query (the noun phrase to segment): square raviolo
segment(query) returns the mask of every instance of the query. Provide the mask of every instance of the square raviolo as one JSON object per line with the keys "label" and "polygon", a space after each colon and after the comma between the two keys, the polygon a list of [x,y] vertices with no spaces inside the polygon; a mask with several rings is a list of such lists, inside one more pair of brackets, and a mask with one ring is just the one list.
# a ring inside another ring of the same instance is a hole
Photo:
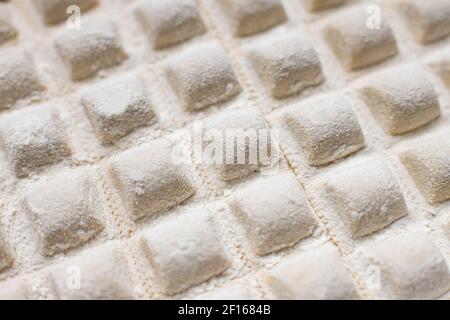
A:
{"label": "square raviolo", "polygon": [[58,116],[53,108],[46,106],[36,106],[11,113],[0,120],[0,134],[2,143],[7,157],[17,177],[21,178],[42,167],[60,162],[71,154],[68,140]]}
{"label": "square raviolo", "polygon": [[166,70],[170,83],[182,102],[185,108],[190,111],[202,109],[207,107],[225,102],[239,94],[241,89],[232,67],[223,49],[217,44],[209,44],[195,45],[184,51],[169,62]]}
{"label": "square raviolo", "polygon": [[28,298],[28,289],[24,282],[20,279],[14,278],[15,279],[8,280],[1,282],[0,283],[0,300],[27,300]]}
{"label": "square raviolo", "polygon": [[310,300],[343,300],[360,299],[354,282],[350,273],[344,265],[337,248],[330,244],[326,244],[318,248],[313,249],[287,257],[283,260],[266,274],[266,280],[277,299]]}
{"label": "square raviolo", "polygon": [[288,174],[283,174],[277,176],[258,179],[251,184],[240,190],[236,191],[230,201],[231,206],[241,220],[252,245],[257,254],[264,255],[292,245],[302,239],[310,236],[316,227],[317,224],[307,200],[294,177]]}
{"label": "square raviolo", "polygon": [[9,249],[6,244],[1,233],[0,234],[0,273],[8,268],[13,264],[14,260],[10,254]]}
{"label": "square raviolo", "polygon": [[289,35],[276,38],[272,40],[266,41],[251,49],[250,54],[251,59],[259,75],[262,79],[271,95],[277,98],[283,98],[300,92],[308,87],[320,84],[323,80],[322,68],[320,60],[316,51],[309,42],[309,41],[297,35]]}
{"label": "square raviolo", "polygon": [[402,162],[413,179],[418,188],[429,203],[434,204],[450,199],[450,146],[446,143],[442,141],[448,141],[448,134],[423,141],[415,147],[411,147],[404,151],[400,156]]}
{"label": "square raviolo", "polygon": [[365,144],[363,134],[358,120],[352,109],[350,102],[341,94],[333,93],[309,99],[301,104],[293,106],[282,114],[281,119],[284,124],[291,135],[300,146],[309,164],[313,166],[321,166],[342,158],[363,148]]}
{"label": "square raviolo", "polygon": [[314,12],[323,10],[338,6],[344,3],[347,0],[302,0],[308,10]]}
{"label": "square raviolo", "polygon": [[440,116],[440,107],[437,93],[425,74],[420,70],[413,68],[398,68],[370,77],[360,89],[360,94],[376,118],[384,129],[386,133],[394,135],[404,133],[421,127]]}
{"label": "square raviolo", "polygon": [[135,9],[135,13],[139,21],[150,40],[153,48],[158,49],[165,48],[180,43],[205,32],[206,29],[198,10],[197,5],[195,0],[147,0],[139,2]]}
{"label": "square raviolo", "polygon": [[9,22],[7,18],[3,17],[7,14],[3,11],[0,11],[0,45],[12,40],[17,37],[18,33],[14,26]]}
{"label": "square raviolo", "polygon": [[437,298],[449,290],[450,286],[450,275],[448,266],[445,259],[430,237],[422,232],[415,231],[397,236],[376,244],[367,251],[370,258],[371,262],[380,267],[381,271],[380,277],[381,281],[381,289],[385,290],[390,299],[432,299]]}
{"label": "square raviolo", "polygon": [[43,254],[49,256],[75,248],[83,244],[93,238],[103,229],[103,225],[98,216],[98,204],[95,203],[95,191],[88,171],[82,169],[78,170],[66,170],[51,178],[45,178],[33,184],[28,190],[26,200],[28,208],[34,218],[36,228],[41,240],[41,250]]}
{"label": "square raviolo", "polygon": [[377,160],[369,161],[362,161],[348,166],[330,175],[326,181],[326,189],[332,200],[335,207],[343,219],[353,238],[362,237],[382,229],[399,219],[407,214],[407,209],[402,192],[395,178],[386,166],[382,162]]}
{"label": "square raviolo", "polygon": [[195,191],[194,187],[184,171],[182,167],[173,162],[171,143],[163,138],[128,150],[110,159],[108,166],[109,171],[118,190],[120,192],[131,215],[135,220],[161,211],[166,210],[179,204],[193,195]]}
{"label": "square raviolo", "polygon": [[346,69],[350,70],[354,70],[370,66],[381,62],[397,54],[397,47],[396,40],[390,27],[384,16],[381,19],[379,28],[369,28],[367,25],[368,21],[368,17],[365,6],[358,7],[347,10],[334,16],[325,28],[325,36],[331,48]]}
{"label": "square raviolo", "polygon": [[262,115],[255,107],[244,108],[226,111],[215,115],[206,120],[204,140],[213,143],[214,149],[214,155],[207,154],[206,145],[204,150],[207,156],[211,156],[215,167],[218,171],[220,178],[225,181],[231,181],[246,176],[257,170],[262,166],[268,164],[272,152],[270,138],[270,132]]}
{"label": "square raviolo", "polygon": [[121,77],[112,79],[89,89],[83,93],[82,100],[84,107],[98,137],[103,144],[111,144],[130,133],[136,129],[145,125],[154,117],[150,100],[141,82],[135,77],[125,77]]}
{"label": "square raviolo", "polygon": [[404,0],[399,3],[400,12],[402,12],[410,27],[417,41],[424,44],[430,43],[441,39],[448,36],[450,33],[450,3],[446,0],[423,1],[423,0]]}
{"label": "square raviolo", "polygon": [[69,259],[59,265],[52,267],[49,271],[50,282],[56,293],[58,299],[65,300],[127,300],[136,299],[135,285],[131,282],[124,255],[112,244],[108,244],[88,250],[75,257]]}
{"label": "square raviolo", "polygon": [[196,297],[195,296],[195,300],[258,300],[258,296],[252,292],[249,288],[239,284],[231,284],[214,290],[209,292],[204,293]]}
{"label": "square raviolo", "polygon": [[280,0],[248,0],[244,1],[238,0],[217,0],[224,10],[227,15],[234,34],[241,37],[252,35],[259,32],[264,31],[282,23],[288,19],[282,3]]}
{"label": "square raviolo", "polygon": [[430,64],[430,65],[433,69],[441,78],[450,89],[450,51],[449,53],[447,49],[443,51]]}
{"label": "square raviolo", "polygon": [[46,24],[56,24],[68,19],[72,13],[67,9],[71,6],[75,6],[79,8],[82,13],[96,6],[99,0],[32,0],[41,15]]}
{"label": "square raviolo", "polygon": [[30,97],[44,90],[45,88],[41,83],[34,67],[33,63],[26,53],[20,50],[15,49],[5,51],[0,54],[0,109],[4,109],[12,106],[19,100]]}
{"label": "square raviolo", "polygon": [[207,280],[212,277],[221,273],[228,267],[229,262],[213,224],[210,220],[209,214],[201,209],[193,209],[172,219],[161,222],[147,231],[142,238],[142,245],[147,254],[156,273],[157,279],[163,291],[168,294],[174,294]]}
{"label": "square raviolo", "polygon": [[73,30],[65,30],[58,35],[55,41],[56,48],[69,69],[72,80],[82,80],[91,77],[101,70],[120,64],[127,56],[122,47],[113,24],[107,21],[94,21],[96,22],[85,23],[82,28]]}

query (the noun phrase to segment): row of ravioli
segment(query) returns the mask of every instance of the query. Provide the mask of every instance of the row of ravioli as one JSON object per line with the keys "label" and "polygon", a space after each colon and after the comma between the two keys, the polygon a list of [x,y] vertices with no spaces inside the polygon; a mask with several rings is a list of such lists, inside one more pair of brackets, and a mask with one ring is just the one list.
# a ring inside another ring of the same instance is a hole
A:
{"label": "row of ravioli", "polygon": [[[195,45],[183,51],[165,63],[165,74],[182,105],[190,112],[221,104],[237,96],[242,90],[238,80],[224,50],[216,43],[207,42]],[[426,77],[415,69],[396,69],[374,78],[360,91],[388,134],[401,134],[412,130],[431,121],[439,116],[437,97]],[[309,87],[321,84],[324,80],[321,63],[318,54],[308,40],[293,34],[274,36],[269,40],[247,48],[248,56],[271,96],[282,98],[296,94]],[[149,99],[138,80],[111,80],[93,88],[86,93],[83,103],[89,118],[102,144],[111,144],[141,126],[148,124],[154,116]],[[73,78],[78,79],[89,77],[101,69],[114,65],[126,59],[126,55],[110,23],[97,21],[92,25],[85,25],[82,29],[65,31],[56,41],[57,47],[64,60],[68,63]],[[34,96],[45,89],[45,85],[41,82],[30,58],[25,54],[14,50],[0,53],[0,65],[3,76],[0,80],[0,108],[4,109],[12,106],[19,100]],[[365,59],[382,60],[391,54],[393,49],[386,37],[371,33],[376,32],[361,25],[348,27],[347,29],[370,33],[362,37],[356,35],[347,42],[337,44],[336,48],[347,48],[350,55],[345,58],[352,64]],[[442,79],[448,84],[449,57],[445,57],[434,65]],[[366,50],[361,47],[374,41],[379,41]],[[331,39],[344,39],[347,37],[333,35]],[[130,99],[131,103],[120,103],[126,99]],[[351,21],[353,19],[344,19],[339,23]],[[410,98],[409,91],[417,91]],[[339,27],[334,27],[332,33],[336,33]],[[426,99],[421,99],[422,95],[426,95]],[[114,108],[108,107],[113,102]],[[354,16],[361,17],[361,13]]]}
{"label": "row of ravioli", "polygon": [[[350,101],[338,92],[311,98],[284,110],[279,117],[282,126],[295,141],[309,166],[322,166],[357,152],[365,146],[365,139],[359,122],[354,112]],[[9,115],[1,123],[0,132],[7,157],[12,165],[17,176],[23,177],[42,166],[56,163],[69,156],[71,151],[69,143],[56,113],[52,108],[41,107],[20,110]],[[385,105],[377,104],[378,109],[383,106],[381,122],[389,132],[399,134],[422,126],[439,116],[439,102],[436,94],[424,75],[417,73],[413,81],[394,80],[390,73],[375,81],[369,81],[369,85],[363,88],[362,93],[371,92],[365,97],[375,103],[381,100]],[[450,196],[450,187],[447,178],[449,171],[450,148],[438,138],[433,139],[404,152],[400,156],[402,161],[427,201],[433,204],[448,200]],[[266,129],[265,121],[260,112],[252,108],[226,110],[211,117],[207,122],[207,128],[221,128]],[[226,181],[238,179],[258,169],[259,164],[228,164],[217,167],[221,179]],[[135,125],[134,116],[141,120],[146,113],[126,112],[117,121],[118,125],[117,130],[123,132],[133,130],[123,124]],[[92,95],[91,100],[106,108],[110,105],[108,98],[114,97],[114,93],[121,90],[99,90],[99,93]],[[128,167],[145,168],[147,160],[153,162],[150,148],[147,156],[143,151],[142,156],[133,158],[136,164],[129,163]],[[111,138],[117,133],[111,123],[118,118],[113,118],[108,121],[103,136]],[[165,170],[161,166],[154,172],[160,175],[166,173],[166,180],[177,171]],[[157,158],[161,163],[172,162],[170,151],[158,155],[166,158]],[[146,107],[146,99],[124,99],[137,104],[137,108]],[[149,208],[142,210],[138,208],[131,211],[135,216],[146,215]],[[163,202],[167,202],[163,191],[157,191]],[[130,81],[120,83],[129,89]],[[177,188],[182,191],[185,184],[178,184]],[[134,192],[131,185],[128,192]],[[155,145],[154,150],[162,149]],[[384,98],[377,98],[376,93]],[[139,158],[143,159],[139,165]]]}
{"label": "row of ravioli", "polygon": [[[277,124],[291,136],[300,148],[309,166],[320,167],[359,151],[366,145],[360,122],[354,112],[353,102],[340,92],[333,92],[312,97],[286,107],[278,115]],[[441,114],[439,97],[428,74],[414,66],[401,66],[372,75],[360,83],[356,91],[387,135],[401,135],[432,124]],[[0,135],[6,156],[16,176],[22,178],[46,166],[55,164],[71,156],[71,147],[56,108],[48,105],[25,108],[0,117]],[[83,92],[80,103],[84,108],[98,138],[104,144],[112,144],[138,128],[152,123],[155,115],[151,101],[138,77],[130,76],[108,79]],[[186,100],[193,104],[218,101],[224,97],[223,89],[229,95],[240,86],[225,55],[217,45],[209,45],[210,54],[206,65],[193,52],[170,70],[179,75],[177,83],[181,86],[191,83],[198,91],[185,87]],[[431,204],[449,199],[449,187],[445,180],[447,161],[449,151],[446,144],[432,148],[430,143],[425,150],[418,150],[402,157],[419,188]],[[206,120],[208,128],[224,129],[240,127],[244,129],[263,129],[267,127],[261,114],[251,108],[243,108],[240,112],[232,108]],[[8,61],[7,75],[19,74],[27,77],[28,81],[7,83],[2,87],[27,86],[32,87],[33,82],[26,63],[19,55]],[[234,172],[227,178],[226,167],[222,173],[223,180],[234,180]],[[207,81],[202,81],[201,76],[206,71],[211,71]],[[207,90],[201,86],[207,82],[213,85]],[[426,160],[431,155],[441,160],[437,161]],[[425,178],[427,171],[432,173],[431,180]],[[13,88],[12,92],[24,92],[19,88]],[[232,87],[226,81],[233,81]]]}
{"label": "row of ravioli", "polygon": [[[136,16],[142,25],[155,49],[161,49],[190,39],[205,32],[206,28],[195,0],[165,0],[151,1],[141,0],[135,7]],[[288,17],[285,6],[281,0],[249,0],[244,2],[236,0],[215,0],[220,8],[225,11],[230,28],[235,36],[242,37],[250,36],[274,27],[287,21]],[[425,44],[439,40],[448,35],[450,30],[448,15],[449,6],[445,0],[435,0],[428,2],[417,0],[396,0],[395,4],[403,15],[417,41]],[[77,6],[83,14],[99,5],[100,0],[33,0],[32,2],[46,24],[51,25],[59,24],[67,20],[70,11],[68,7]],[[296,0],[303,2],[306,9],[312,12],[316,12],[345,5],[349,0]],[[2,32],[1,42],[7,41],[16,36],[14,27],[5,21],[6,30]],[[355,14],[344,15],[340,19],[347,28],[355,25],[358,21]],[[359,18],[367,20],[367,14],[362,14]],[[383,27],[375,26],[378,30]],[[366,31],[352,31],[356,33]],[[341,19],[345,17],[351,20]],[[386,34],[384,30],[381,34]],[[365,36],[361,33],[358,35]]]}
{"label": "row of ravioli", "polygon": [[[298,93],[307,87],[317,85],[323,82],[320,60],[312,46],[306,38],[297,34],[270,40],[249,49],[252,61],[271,95],[277,98],[283,98]],[[227,100],[239,93],[239,87],[219,49],[194,45],[172,62],[168,71],[173,87],[188,110],[198,110]],[[386,18],[380,18],[380,24],[372,28],[367,26],[367,8],[362,4],[342,11],[333,16],[324,29],[324,35],[330,46],[346,69],[352,70],[359,69],[379,63],[398,54],[397,42]],[[109,21],[87,18],[80,29],[63,30],[55,39],[55,45],[73,80],[81,80],[91,77],[99,71],[121,63],[128,58],[115,29],[115,24]],[[205,29],[195,1],[191,0],[172,0],[170,1],[144,1],[137,6],[136,13],[144,28],[150,35],[155,47],[174,44],[166,41],[186,41]],[[412,18],[413,29],[425,43],[443,38],[450,33],[449,4],[444,0],[431,3],[420,1],[405,1],[406,11]],[[260,23],[277,23],[277,12],[284,12],[281,2],[277,0],[242,1],[224,1],[224,5],[232,11],[240,26],[263,29]],[[24,68],[21,75],[5,75],[5,83],[0,86],[2,95],[1,108],[9,107],[17,100],[44,88],[32,74],[33,70],[29,68]],[[47,6],[44,1],[39,1],[50,17],[67,5],[65,0],[56,6],[52,0]],[[217,79],[209,81],[198,78],[206,74],[222,75],[221,83],[217,83]],[[14,68],[13,62],[7,63],[15,54],[1,58],[5,68]],[[94,7],[96,1],[80,1],[81,9]],[[62,18],[54,19],[48,18],[47,21],[58,21]],[[20,87],[16,87],[22,82],[26,82]],[[443,76],[448,80],[448,74]]]}
{"label": "row of ravioli", "polygon": [[[369,78],[359,89],[359,93],[387,134],[397,135],[412,131],[427,124],[440,116],[438,96],[426,74],[414,67],[401,67],[386,71]],[[242,90],[224,51],[215,43],[202,44],[201,50],[205,55],[197,55],[198,48],[193,48],[183,53],[167,63],[167,76],[187,110],[197,110],[229,100]],[[155,115],[149,98],[139,79],[118,77],[104,81],[85,91],[81,102],[101,143],[108,144],[113,143],[139,127],[149,124]],[[61,131],[57,127],[57,115],[31,110],[14,112],[4,119],[1,130],[8,157],[18,177],[26,176],[29,172],[37,167],[57,162],[70,153]],[[254,60],[275,96],[288,94],[310,85],[316,84],[323,79],[319,60],[313,48],[295,37],[284,36],[276,40],[276,45],[264,46],[253,53]],[[44,88],[37,76],[30,61],[23,55],[14,51],[4,54],[0,62],[4,76],[0,81],[1,98],[0,102],[3,107],[9,106],[18,100]],[[322,108],[324,113],[334,117],[331,121],[336,120],[353,123],[352,130],[358,130],[356,120],[347,112],[333,112],[325,100],[335,100],[336,98],[322,98],[308,102],[300,113],[298,121],[287,117],[285,123],[301,129],[303,119],[314,117],[316,108]],[[336,159],[327,159],[334,150],[317,150],[315,155],[311,153],[308,160],[313,165],[320,165]],[[22,148],[23,141],[36,136],[32,133],[40,128],[46,128],[48,141],[35,141]],[[448,82],[448,59],[437,64],[437,69],[444,81]],[[45,144],[53,145],[51,155],[46,161],[40,154],[49,150],[40,150],[32,145]],[[362,137],[359,137],[350,145],[362,145]],[[311,145],[316,142],[306,140],[302,143]],[[27,120],[17,125],[19,117]],[[337,105],[349,104],[342,101]],[[278,48],[282,48],[282,52],[278,52]],[[307,109],[311,110],[308,117]],[[271,48],[277,48],[274,52]]]}
{"label": "row of ravioli", "polygon": [[[161,218],[154,224],[141,230],[126,246],[116,241],[95,246],[40,271],[38,276],[44,278],[52,293],[46,297],[65,299],[125,299],[165,297],[177,294],[226,273],[236,262],[219,229],[221,213],[205,205],[185,209],[178,215]],[[241,223],[255,253],[262,256],[284,249],[314,235],[319,225],[302,189],[291,172],[282,172],[275,175],[255,178],[227,197],[226,202]],[[365,259],[380,270],[380,287],[390,298],[417,299],[437,298],[446,293],[450,286],[450,272],[445,259],[431,237],[423,230],[408,230],[408,232],[377,241],[364,251]],[[28,208],[35,217],[42,242],[43,253],[48,255],[72,248],[88,240],[102,230],[103,224],[89,198],[92,193],[89,173],[78,170],[62,174],[58,177],[34,186],[27,195]],[[264,297],[290,299],[356,299],[365,298],[354,274],[350,272],[334,244],[321,244],[285,255],[274,267],[259,269],[257,277],[268,289]],[[335,174],[327,183],[327,187],[353,235],[359,236],[379,230],[406,214],[406,207],[395,180],[383,164],[375,162]],[[158,148],[161,159],[143,164],[135,161],[145,149],[130,150],[111,161],[109,170],[123,190],[118,191],[125,195],[130,212],[144,210],[151,214],[182,202],[194,192],[186,177],[171,170],[173,177],[155,180],[156,170],[166,172],[168,164],[161,163],[168,148],[167,141],[157,141],[145,147]],[[198,297],[207,299],[258,299],[263,296],[252,287],[245,286],[245,279],[229,281],[224,287],[211,290]],[[24,299],[41,294],[28,283],[29,278],[20,276],[0,283],[0,299]],[[141,275],[149,276],[145,269],[152,269],[151,289],[147,288],[148,280],[137,283],[130,264],[129,255],[138,254],[145,260],[141,267]],[[357,179],[368,175],[370,180]],[[129,250],[130,246],[136,246],[137,251]],[[136,174],[143,178],[136,182]],[[354,181],[349,188],[348,181]]]}

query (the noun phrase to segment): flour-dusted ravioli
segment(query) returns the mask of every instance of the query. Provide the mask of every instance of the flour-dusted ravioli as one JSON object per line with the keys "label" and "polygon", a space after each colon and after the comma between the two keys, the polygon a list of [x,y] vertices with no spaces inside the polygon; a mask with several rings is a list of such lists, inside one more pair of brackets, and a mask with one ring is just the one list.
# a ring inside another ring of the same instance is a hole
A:
{"label": "flour-dusted ravioli", "polygon": [[171,143],[164,139],[159,139],[128,150],[114,157],[109,161],[108,168],[115,185],[122,196],[125,202],[130,214],[135,220],[162,211],[166,210],[179,204],[193,195],[195,191],[193,184],[184,171],[181,166],[173,162]]}
{"label": "flour-dusted ravioli", "polygon": [[381,287],[388,295],[392,299],[433,299],[438,297],[448,291],[450,287],[450,273],[447,263],[445,259],[430,237],[422,232],[414,231],[399,236],[393,237],[387,240],[381,241],[370,248],[367,252],[373,264],[377,265],[381,270],[380,278],[381,282]]}
{"label": "flour-dusted ravioli", "polygon": [[233,209],[239,217],[243,224],[252,245],[257,254],[264,255],[292,245],[302,239],[310,236],[316,227],[317,223],[313,215],[312,211],[304,194],[294,176],[289,174],[282,174],[280,175],[260,178],[242,189],[238,189],[232,197],[230,203]]}
{"label": "flour-dusted ravioli", "polygon": [[1,282],[0,283],[0,300],[27,300],[28,298],[28,289],[24,282],[20,279],[14,278],[14,279]]}
{"label": "flour-dusted ravioli", "polygon": [[125,77],[121,76],[120,78],[114,78],[91,88],[84,92],[82,98],[82,102],[89,118],[100,141],[104,144],[110,144],[115,142],[138,128],[147,124],[154,116],[150,99],[141,82],[135,77],[131,76]]}
{"label": "flour-dusted ravioli", "polygon": [[281,119],[288,131],[300,146],[309,164],[313,166],[325,165],[329,163],[344,157],[361,149],[365,146],[364,136],[357,118],[352,109],[350,101],[340,94],[332,93],[309,99],[288,109],[282,114]]}
{"label": "flour-dusted ravioli", "polygon": [[343,4],[346,0],[302,0],[308,10],[314,12],[336,7]]}
{"label": "flour-dusted ravioli", "polygon": [[214,105],[226,102],[240,93],[241,87],[238,81],[231,65],[224,51],[218,44],[212,43],[194,45],[169,61],[166,69],[167,75],[172,86],[186,109],[190,111],[202,109]]}
{"label": "flour-dusted ravioli", "polygon": [[424,73],[418,69],[409,67],[405,68],[403,67],[390,70],[369,78],[366,82],[360,89],[361,96],[383,128],[386,133],[394,135],[404,133],[418,128],[426,124],[440,116],[440,107],[437,93],[432,84]]}
{"label": "flour-dusted ravioli", "polygon": [[228,267],[229,261],[209,215],[204,209],[195,208],[169,220],[163,221],[148,230],[142,237],[142,245],[149,258],[156,273],[157,280],[163,291],[168,294],[174,294],[207,280],[212,277],[221,273]]}
{"label": "flour-dusted ravioli", "polygon": [[431,139],[427,139],[418,144],[405,150],[400,156],[402,162],[405,166],[413,179],[416,185],[428,202],[435,204],[450,199],[450,147],[448,143],[442,142],[447,140],[448,134],[441,136],[437,136]]}
{"label": "flour-dusted ravioli", "polygon": [[13,264],[14,260],[10,253],[10,251],[6,244],[5,240],[3,238],[2,234],[0,234],[0,273],[8,268]]}
{"label": "flour-dusted ravioli", "polygon": [[12,25],[9,18],[8,17],[9,12],[5,10],[0,9],[0,45],[12,40],[17,37],[18,33],[17,29]]}
{"label": "flour-dusted ravioli", "polygon": [[380,21],[380,25],[373,28],[367,27],[368,19],[368,15],[366,11],[366,6],[347,9],[347,10],[334,16],[325,28],[325,36],[328,43],[345,68],[349,70],[353,70],[362,68],[379,63],[397,54],[398,53],[396,40],[390,27],[383,15]]}
{"label": "flour-dusted ravioli", "polygon": [[153,48],[158,49],[165,48],[183,42],[192,38],[205,32],[206,28],[199,13],[197,5],[195,0],[144,0],[139,2],[135,9],[135,13],[139,21],[150,40]]}
{"label": "flour-dusted ravioli", "polygon": [[0,45],[13,39],[18,35],[17,31],[9,22],[2,20],[0,20]]}
{"label": "flour-dusted ravioli", "polygon": [[239,284],[231,284],[233,285],[228,285],[200,295],[195,298],[197,300],[258,300],[258,298],[249,288]]}
{"label": "flour-dusted ravioli", "polygon": [[86,11],[96,6],[99,0],[32,0],[41,15],[45,23],[50,24],[56,24],[68,19],[73,13],[72,11],[68,11],[69,6],[74,6],[78,7],[81,11],[81,13]]}
{"label": "flour-dusted ravioli", "polygon": [[90,240],[98,234],[104,227],[98,215],[98,205],[95,201],[95,190],[88,171],[84,169],[66,170],[51,178],[45,178],[31,185],[28,190],[26,197],[27,206],[34,218],[36,228],[41,240],[41,250],[43,254],[49,256],[75,248]]}
{"label": "flour-dusted ravioli", "polygon": [[318,248],[311,249],[305,252],[296,254],[285,258],[277,265],[266,274],[266,280],[275,295],[277,299],[324,300],[360,299],[354,282],[350,273],[344,265],[337,248],[330,244],[326,244]]}
{"label": "flour-dusted ravioli", "polygon": [[417,41],[424,44],[430,43],[441,39],[448,36],[450,33],[450,2],[446,0],[435,0],[431,1],[415,0],[402,0],[399,4],[400,11],[402,12],[410,27]]}
{"label": "flour-dusted ravioli", "polygon": [[204,139],[214,144],[214,154],[209,156],[213,157],[212,161],[222,180],[229,181],[243,177],[257,170],[263,165],[267,165],[270,160],[271,153],[270,132],[261,113],[256,108],[248,107],[218,113],[206,120],[205,125],[206,132]]}
{"label": "flour-dusted ravioli", "polygon": [[34,106],[9,114],[0,120],[0,134],[4,150],[8,159],[11,164],[16,176],[21,178],[42,167],[60,162],[71,154],[68,139],[56,112],[52,107],[46,106]]}
{"label": "flour-dusted ravioli", "polygon": [[344,221],[351,234],[355,238],[362,237],[382,229],[386,227],[407,214],[407,209],[403,194],[399,186],[397,181],[390,171],[381,160],[360,160],[358,163],[350,165],[331,174],[326,179],[326,189],[332,200],[335,207]]}
{"label": "flour-dusted ravioli", "polygon": [[75,257],[71,258],[60,264],[50,268],[49,273],[50,283],[56,292],[57,298],[64,300],[127,300],[136,298],[136,287],[132,282],[129,275],[124,255],[114,244],[107,244],[86,251]]}
{"label": "flour-dusted ravioli", "polygon": [[324,81],[322,71],[321,62],[316,51],[308,40],[296,34],[278,37],[264,42],[251,49],[250,53],[250,57],[258,73],[271,95],[277,98],[283,98],[300,92],[308,87],[317,85]]}
{"label": "flour-dusted ravioli", "polygon": [[62,31],[57,37],[55,41],[56,48],[67,66],[70,72],[72,80],[82,80],[91,77],[101,70],[112,67],[119,64],[128,57],[123,49],[113,23],[106,21],[92,21],[89,23],[85,23],[82,28],[66,30]]}
{"label": "flour-dusted ravioli", "polygon": [[0,53],[0,109],[11,107],[18,101],[25,98],[29,98],[45,89],[45,88],[40,81],[32,61],[28,55],[22,51],[17,49],[12,49]]}
{"label": "flour-dusted ravioli", "polygon": [[440,76],[447,86],[448,87],[450,88],[450,53],[448,50],[444,50],[443,52],[439,54],[439,57],[435,58],[430,64],[430,65],[435,72]]}
{"label": "flour-dusted ravioli", "polygon": [[287,20],[287,16],[281,0],[248,0],[244,1],[238,0],[217,0],[224,10],[228,17],[229,22],[235,35],[240,37],[249,36],[271,28],[282,23]]}

